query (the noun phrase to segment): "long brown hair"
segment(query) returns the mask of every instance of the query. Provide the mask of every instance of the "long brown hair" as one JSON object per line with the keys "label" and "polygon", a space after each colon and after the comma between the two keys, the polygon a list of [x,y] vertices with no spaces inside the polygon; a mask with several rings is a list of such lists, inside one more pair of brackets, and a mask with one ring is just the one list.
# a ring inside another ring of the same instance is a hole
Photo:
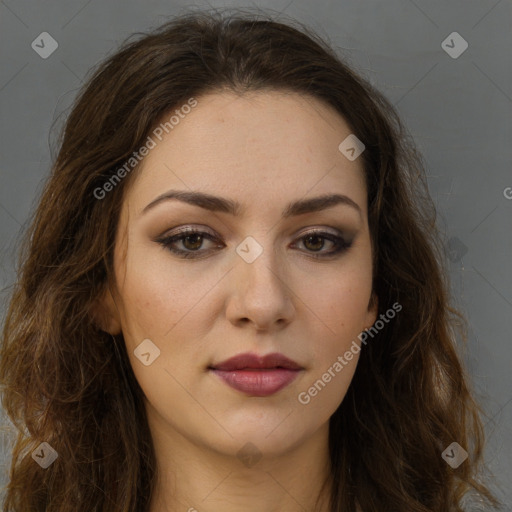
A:
{"label": "long brown hair", "polygon": [[[342,403],[331,418],[329,444],[332,467],[331,511],[399,512],[460,511],[462,495],[475,490],[497,507],[498,503],[478,477],[482,462],[483,431],[478,407],[474,401],[456,347],[465,337],[465,318],[449,304],[446,260],[425,178],[423,162],[391,104],[369,82],[351,70],[325,41],[297,22],[279,22],[266,14],[188,12],[124,46],[98,67],[80,93],[67,120],[56,160],[24,239],[19,255],[18,280],[12,292],[3,330],[0,367],[3,406],[18,430],[4,502],[4,511],[63,512],[82,510],[117,512],[140,512],[148,509],[156,473],[155,456],[140,389],[130,365],[122,336],[112,337],[98,328],[91,313],[93,304],[112,279],[114,241],[123,194],[136,172],[136,167],[99,199],[97,192],[142,145],[162,117],[189,100],[218,90],[247,91],[286,90],[322,100],[339,113],[366,147],[361,156],[365,173],[374,266],[373,286],[381,315],[397,301],[404,309],[363,348],[353,381]],[[442,451],[455,441],[469,453],[469,458],[455,469],[442,460]],[[59,454],[55,462],[43,470],[30,455],[44,441]]]}

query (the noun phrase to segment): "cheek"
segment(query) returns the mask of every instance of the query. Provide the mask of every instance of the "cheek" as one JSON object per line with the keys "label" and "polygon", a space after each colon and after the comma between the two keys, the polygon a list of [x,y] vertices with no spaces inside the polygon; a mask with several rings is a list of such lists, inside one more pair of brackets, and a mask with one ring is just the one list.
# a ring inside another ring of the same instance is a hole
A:
{"label": "cheek", "polygon": [[326,331],[332,335],[344,336],[349,332],[357,331],[357,335],[363,327],[368,308],[372,285],[371,274],[355,269],[349,269],[336,274],[332,274],[330,279],[321,280],[314,283],[310,282],[310,286],[305,285],[306,289],[315,290],[314,295],[308,292],[308,304],[312,305],[314,310],[330,329]]}
{"label": "cheek", "polygon": [[157,279],[157,275],[151,272],[146,272],[131,276],[126,282],[123,290],[125,311],[125,323],[130,334],[135,338],[146,337],[160,339],[172,328],[174,317],[180,312],[176,309],[180,303],[179,301],[171,301],[170,297],[174,296],[174,291],[166,286],[164,281]]}
{"label": "cheek", "polygon": [[[149,368],[167,368],[182,381],[186,380],[190,367],[186,372],[179,361],[196,361],[199,366],[205,357],[208,346],[208,335],[219,307],[219,301],[212,302],[215,292],[216,285],[220,285],[223,274],[222,269],[206,272],[193,265],[173,264],[164,254],[154,258],[148,258],[139,264],[139,256],[134,249],[127,265],[126,277],[122,283],[123,316],[122,321],[125,341],[133,366],[140,370],[136,375],[144,381],[146,367],[139,368],[140,364],[133,352],[147,338],[160,350],[158,358]],[[150,387],[155,385],[151,382],[147,382]]]}
{"label": "cheek", "polygon": [[169,263],[168,258],[156,251],[158,257],[147,256],[152,251],[138,251],[134,249],[130,258],[127,263],[126,278],[121,282],[126,324],[130,327],[130,333],[162,340],[167,336],[175,324],[184,321],[186,313],[198,303],[207,290],[207,279],[197,280],[190,278],[186,268],[180,267],[172,267]]}
{"label": "cheek", "polygon": [[[186,382],[189,367],[178,364],[181,360],[191,360],[184,352],[190,349],[191,343],[178,343],[183,339],[190,341],[196,338],[195,326],[190,323],[188,314],[194,311],[193,305],[200,299],[187,287],[183,276],[148,262],[144,265],[135,265],[135,257],[127,265],[126,279],[122,282],[123,318],[123,333],[128,354],[135,376],[147,399],[155,406],[174,401],[187,403],[187,397],[179,383]],[[149,354],[150,364],[146,365],[134,352]],[[186,337],[182,338],[185,330]],[[144,346],[144,351],[140,350]]]}
{"label": "cheek", "polygon": [[314,297],[318,316],[323,321],[314,323],[317,327],[312,335],[316,341],[312,346],[312,363],[311,374],[299,391],[298,401],[304,409],[302,414],[306,414],[319,420],[327,421],[343,400],[354,375],[362,347],[357,337],[363,328],[371,290],[371,279],[366,279],[364,275],[356,273],[344,279],[341,276],[338,283],[331,283]]}
{"label": "cheek", "polygon": [[[315,285],[311,282],[305,284],[304,289],[315,290],[314,294],[309,293],[307,303],[319,321],[311,324],[315,326],[313,336],[316,341],[312,346],[314,357],[314,377],[319,378],[338,361],[336,368],[332,370],[336,375],[328,386],[331,390],[324,394],[324,399],[337,401],[344,394],[352,378],[359,356],[359,349],[360,343],[357,337],[366,325],[367,316],[372,284],[371,273],[371,266],[359,265],[348,265],[345,269],[331,276],[330,280],[326,278],[317,280]],[[348,358],[342,363],[343,369],[340,369],[338,357],[342,357],[348,352]]]}

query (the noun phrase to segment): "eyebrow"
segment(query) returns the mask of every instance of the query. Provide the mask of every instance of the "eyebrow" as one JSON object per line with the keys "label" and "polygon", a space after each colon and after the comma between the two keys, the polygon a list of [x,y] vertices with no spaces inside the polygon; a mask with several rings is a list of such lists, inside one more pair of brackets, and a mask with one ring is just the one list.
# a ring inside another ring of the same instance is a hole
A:
{"label": "eyebrow", "polygon": [[[141,212],[142,215],[157,205],[170,200],[177,200],[211,211],[226,213],[236,216],[240,215],[242,211],[242,205],[234,200],[224,198],[206,193],[194,191],[170,190],[159,196],[148,204]],[[282,212],[282,218],[288,218],[292,216],[297,216],[302,214],[315,212],[330,208],[340,204],[349,206],[356,210],[362,218],[362,212],[360,207],[357,203],[347,196],[342,194],[326,194],[316,197],[298,200],[289,203]]]}

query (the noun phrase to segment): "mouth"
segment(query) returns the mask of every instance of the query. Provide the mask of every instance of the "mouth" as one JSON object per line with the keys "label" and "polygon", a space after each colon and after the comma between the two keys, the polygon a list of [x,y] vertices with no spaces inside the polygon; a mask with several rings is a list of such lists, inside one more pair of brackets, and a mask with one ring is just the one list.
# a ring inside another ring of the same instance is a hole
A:
{"label": "mouth", "polygon": [[273,395],[291,383],[304,368],[294,361],[277,352],[263,356],[249,353],[245,353],[208,367],[210,371],[235,390],[251,396],[261,397]]}

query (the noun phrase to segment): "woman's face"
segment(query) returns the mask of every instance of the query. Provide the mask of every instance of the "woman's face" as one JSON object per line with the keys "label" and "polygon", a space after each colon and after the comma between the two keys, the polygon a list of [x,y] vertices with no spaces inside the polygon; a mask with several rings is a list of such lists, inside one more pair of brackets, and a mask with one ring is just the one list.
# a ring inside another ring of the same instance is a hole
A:
{"label": "woman's face", "polygon": [[[302,444],[318,432],[326,433],[329,419],[344,398],[360,356],[354,348],[358,334],[376,320],[376,306],[369,310],[372,282],[372,264],[365,185],[361,157],[351,161],[337,148],[352,131],[339,115],[320,101],[294,93],[268,92],[248,93],[240,96],[225,92],[197,98],[198,104],[159,140],[143,161],[142,167],[126,192],[120,218],[115,251],[116,292],[106,294],[103,305],[110,314],[110,332],[122,331],[133,370],[145,395],[149,426],[163,438],[185,441],[232,456],[249,441],[263,454],[277,455]],[[278,353],[295,362],[297,370],[278,368],[284,361],[270,358],[256,371],[249,361],[223,366],[224,361],[247,352],[256,356]],[[216,197],[187,202],[176,198],[155,200],[171,191],[202,194]],[[194,228],[200,235],[169,239],[185,228]],[[340,367],[335,364],[352,347],[353,358]],[[336,194],[341,200],[308,202],[315,198]]]}

